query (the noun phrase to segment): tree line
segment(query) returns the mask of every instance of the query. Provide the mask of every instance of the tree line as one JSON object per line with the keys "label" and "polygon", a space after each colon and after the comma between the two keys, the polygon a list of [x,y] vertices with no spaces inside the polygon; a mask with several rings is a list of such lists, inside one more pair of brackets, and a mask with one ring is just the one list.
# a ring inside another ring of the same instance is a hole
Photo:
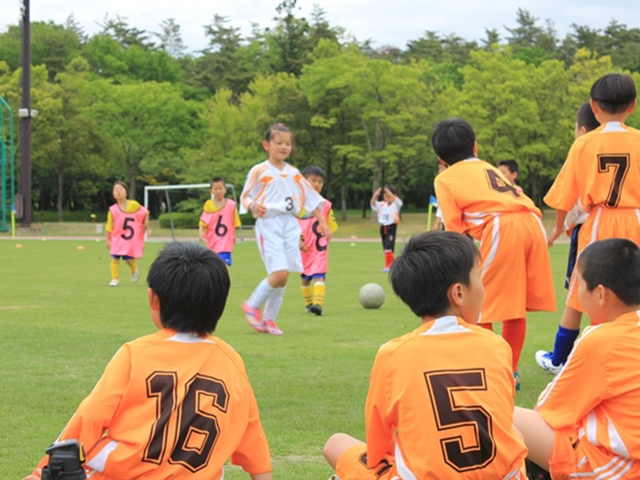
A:
{"label": "tree line", "polygon": [[[203,28],[209,45],[200,52],[187,53],[178,26],[172,18],[161,22],[158,33],[137,29],[121,17],[104,18],[100,32],[88,37],[71,16],[65,23],[37,22],[32,23],[32,107],[40,112],[32,123],[33,209],[57,211],[60,221],[68,210],[105,211],[111,202],[111,184],[116,179],[126,181],[139,198],[143,185],[207,182],[212,176],[222,176],[240,189],[249,168],[265,157],[259,148],[263,132],[274,122],[284,123],[294,130],[296,147],[291,161],[299,167],[314,163],[326,170],[326,194],[346,219],[347,209],[366,208],[371,190],[384,183],[393,183],[407,204],[420,208],[427,205],[437,168],[429,137],[437,120],[458,115],[469,121],[477,132],[480,157],[493,162],[514,158],[521,165],[521,184],[538,205],[561,166],[572,141],[576,109],[587,98],[594,79],[611,71],[629,71],[640,86],[640,30],[613,21],[603,30],[577,25],[561,40],[551,21],[542,22],[521,8],[504,38],[495,30],[486,30],[486,38],[478,42],[430,31],[401,48],[393,46],[373,47],[371,40],[360,41],[327,21],[325,12],[317,6],[309,18],[299,15],[295,0],[283,0],[270,27],[254,26],[250,36],[242,36],[227,18],[217,15]],[[14,24],[0,34],[0,94],[17,111],[20,101],[20,26]],[[640,115],[634,114],[628,123],[640,126]]]}

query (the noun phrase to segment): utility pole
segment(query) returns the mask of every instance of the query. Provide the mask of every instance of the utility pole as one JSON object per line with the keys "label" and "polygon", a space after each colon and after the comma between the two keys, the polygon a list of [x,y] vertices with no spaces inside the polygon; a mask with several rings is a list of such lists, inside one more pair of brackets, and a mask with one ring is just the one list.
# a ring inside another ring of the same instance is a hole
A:
{"label": "utility pole", "polygon": [[31,197],[31,115],[32,117],[30,92],[31,84],[31,77],[30,32],[30,9],[29,0],[23,0],[22,13],[22,106],[18,113],[21,120],[20,140],[21,158],[21,178],[20,183],[21,187],[22,213],[22,226],[28,229],[31,225],[32,218]]}

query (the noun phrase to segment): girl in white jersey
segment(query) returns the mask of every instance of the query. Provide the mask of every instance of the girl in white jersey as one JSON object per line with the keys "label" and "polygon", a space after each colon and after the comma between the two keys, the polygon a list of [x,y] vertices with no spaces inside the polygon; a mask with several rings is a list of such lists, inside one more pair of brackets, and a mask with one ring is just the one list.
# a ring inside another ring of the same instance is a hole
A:
{"label": "girl in white jersey", "polygon": [[285,162],[292,150],[292,132],[282,124],[272,125],[267,131],[262,145],[268,155],[268,160],[254,166],[249,173],[241,197],[240,214],[251,211],[256,220],[255,229],[258,246],[268,275],[257,287],[248,300],[241,305],[248,324],[257,331],[275,335],[282,334],[275,321],[282,304],[284,292],[289,272],[302,272],[302,264],[299,246],[301,231],[296,218],[303,209],[313,215],[318,221],[320,232],[330,240],[331,231],[322,213],[321,208],[324,200],[311,186],[296,168]]}
{"label": "girl in white jersey", "polygon": [[382,272],[388,272],[394,260],[395,241],[397,230],[397,225],[400,220],[400,210],[403,204],[402,200],[397,196],[395,188],[391,185],[386,185],[383,192],[383,201],[376,201],[383,189],[379,188],[374,192],[370,202],[372,211],[376,213],[380,227],[380,232],[385,258],[385,266]]}

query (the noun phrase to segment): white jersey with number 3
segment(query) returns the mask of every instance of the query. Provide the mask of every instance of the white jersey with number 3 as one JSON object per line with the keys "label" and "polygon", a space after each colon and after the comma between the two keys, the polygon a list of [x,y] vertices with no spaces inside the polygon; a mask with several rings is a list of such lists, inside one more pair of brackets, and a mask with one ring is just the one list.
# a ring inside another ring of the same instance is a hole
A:
{"label": "white jersey with number 3", "polygon": [[321,206],[324,200],[311,186],[296,168],[286,163],[280,171],[267,160],[254,166],[249,173],[241,197],[240,214],[250,211],[253,205],[262,203],[266,208],[265,218],[272,217],[283,214],[299,215],[303,207],[308,212],[312,212],[317,208]]}

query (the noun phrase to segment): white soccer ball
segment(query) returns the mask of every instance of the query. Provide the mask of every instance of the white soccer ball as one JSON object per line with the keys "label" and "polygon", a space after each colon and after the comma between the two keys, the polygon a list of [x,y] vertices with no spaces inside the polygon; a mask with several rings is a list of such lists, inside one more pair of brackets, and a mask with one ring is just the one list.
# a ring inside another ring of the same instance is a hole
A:
{"label": "white soccer ball", "polygon": [[379,285],[374,283],[370,283],[365,285],[360,289],[359,294],[359,301],[364,308],[369,309],[375,309],[379,308],[383,305],[385,298],[385,294],[384,289]]}

